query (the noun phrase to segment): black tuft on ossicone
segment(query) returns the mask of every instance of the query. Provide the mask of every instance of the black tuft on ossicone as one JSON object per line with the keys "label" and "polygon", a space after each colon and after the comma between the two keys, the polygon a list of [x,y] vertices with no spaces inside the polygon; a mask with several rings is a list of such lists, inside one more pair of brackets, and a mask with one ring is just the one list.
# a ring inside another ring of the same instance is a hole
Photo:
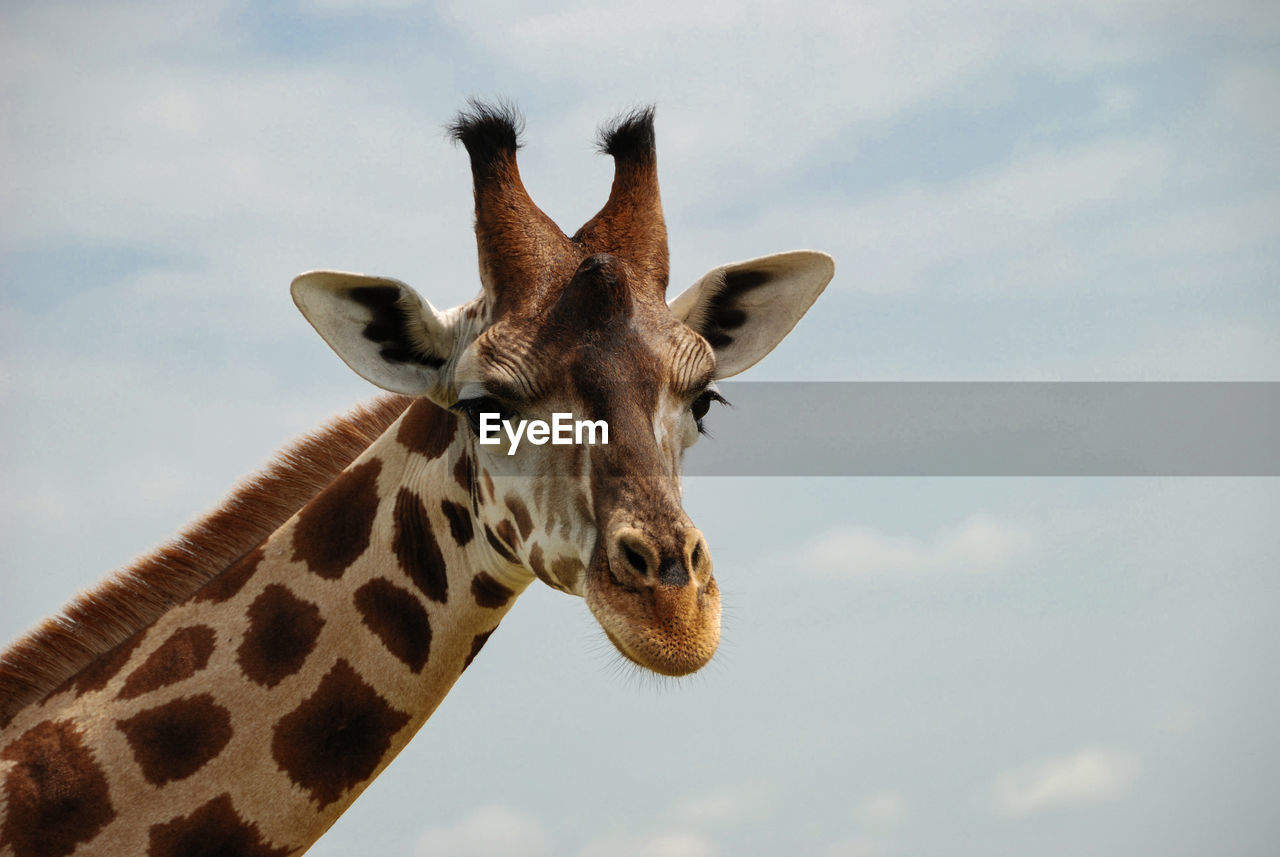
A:
{"label": "black tuft on ossicone", "polygon": [[616,159],[642,162],[650,160],[655,156],[654,105],[650,105],[634,109],[613,119],[600,129],[598,147],[601,152],[612,156]]}
{"label": "black tuft on ossicone", "polygon": [[505,101],[489,104],[473,98],[468,100],[468,108],[460,112],[447,128],[449,136],[456,142],[460,142],[467,150],[472,162],[473,168],[486,166],[510,156],[520,147],[520,136],[523,131],[524,119],[513,105]]}

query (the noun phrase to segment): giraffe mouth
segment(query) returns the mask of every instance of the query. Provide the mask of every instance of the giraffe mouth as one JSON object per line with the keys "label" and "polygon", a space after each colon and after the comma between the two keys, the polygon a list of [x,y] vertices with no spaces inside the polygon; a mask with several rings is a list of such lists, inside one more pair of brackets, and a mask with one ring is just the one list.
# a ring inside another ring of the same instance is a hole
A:
{"label": "giraffe mouth", "polygon": [[681,586],[658,583],[626,586],[618,584],[606,561],[593,563],[586,580],[586,599],[588,606],[617,651],[630,662],[653,672],[669,676],[689,675],[706,665],[717,650],[720,634],[720,600],[718,586],[712,576],[702,586],[692,581]]}

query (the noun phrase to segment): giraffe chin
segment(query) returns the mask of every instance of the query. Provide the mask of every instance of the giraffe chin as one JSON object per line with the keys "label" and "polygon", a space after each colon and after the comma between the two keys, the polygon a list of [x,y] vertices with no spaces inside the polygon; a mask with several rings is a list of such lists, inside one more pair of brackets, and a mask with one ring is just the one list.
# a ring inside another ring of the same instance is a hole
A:
{"label": "giraffe chin", "polygon": [[609,570],[606,563],[594,563],[587,576],[585,599],[589,608],[616,649],[631,662],[652,672],[675,677],[691,674],[707,664],[717,649],[720,633],[720,593],[713,577],[700,587],[692,581],[684,585],[642,584],[635,588],[620,585]]}

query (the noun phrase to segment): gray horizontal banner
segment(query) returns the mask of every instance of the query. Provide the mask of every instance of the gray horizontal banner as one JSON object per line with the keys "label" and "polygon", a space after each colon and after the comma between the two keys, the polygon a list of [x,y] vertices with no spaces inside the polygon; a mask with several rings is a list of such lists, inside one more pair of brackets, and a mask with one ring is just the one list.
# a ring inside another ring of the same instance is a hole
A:
{"label": "gray horizontal banner", "polygon": [[1081,383],[973,382],[805,383],[725,382],[718,385],[731,408],[713,406],[705,421],[713,437],[701,439],[685,456],[686,476],[1280,476],[1280,382],[1123,382]]}

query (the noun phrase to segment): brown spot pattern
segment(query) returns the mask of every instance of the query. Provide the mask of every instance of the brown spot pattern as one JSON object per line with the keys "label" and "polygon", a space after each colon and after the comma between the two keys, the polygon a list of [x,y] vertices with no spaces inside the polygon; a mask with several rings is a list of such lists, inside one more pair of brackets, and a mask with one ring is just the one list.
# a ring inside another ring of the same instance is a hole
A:
{"label": "brown spot pattern", "polygon": [[116,724],[127,740],[144,777],[153,784],[159,785],[191,776],[220,753],[232,736],[230,714],[207,693],[194,696],[181,697],[158,707],[145,710]]}
{"label": "brown spot pattern", "polygon": [[586,493],[581,491],[576,494],[574,502],[576,512],[580,519],[588,521],[593,520],[594,516],[589,498]]}
{"label": "brown spot pattern", "polygon": [[93,837],[117,816],[110,800],[107,781],[75,725],[69,721],[46,721],[30,729],[0,752],[0,760],[15,763],[5,775],[4,788],[7,795],[7,812],[0,830],[0,849],[26,857],[63,857]]}
{"label": "brown spot pattern", "polygon": [[473,639],[470,651],[464,663],[463,670],[468,668],[480,652],[490,637],[496,629],[496,628],[476,635]]}
{"label": "brown spot pattern", "polygon": [[549,582],[547,576],[542,549],[540,544],[535,543],[531,548],[529,554],[529,565],[531,569],[537,577],[545,582]]}
{"label": "brown spot pattern", "polygon": [[498,581],[486,572],[479,572],[472,581],[471,590],[476,602],[482,607],[489,608],[498,608],[506,605],[514,595],[514,591]]}
{"label": "brown spot pattern", "polygon": [[441,506],[442,511],[449,524],[451,533],[456,543],[461,547],[465,547],[472,539],[474,535],[474,530],[470,513],[463,505],[447,500],[443,500]]}
{"label": "brown spot pattern", "polygon": [[494,550],[507,561],[514,564],[518,564],[518,559],[507,545],[503,543],[489,526],[485,524],[484,531],[486,539]]}
{"label": "brown spot pattern", "polygon": [[558,583],[558,588],[564,588],[581,576],[582,570],[580,563],[567,557],[559,557],[552,563],[552,575]]}
{"label": "brown spot pattern", "polygon": [[521,499],[513,495],[508,495],[505,499],[505,504],[514,517],[522,539],[527,539],[532,531],[533,523],[531,516],[526,506]]}
{"label": "brown spot pattern", "polygon": [[146,634],[145,629],[130,637],[115,648],[97,659],[70,680],[70,684],[76,689],[78,695],[103,689],[129,661],[135,649],[139,646]]}
{"label": "brown spot pattern", "polygon": [[496,533],[503,541],[514,552],[521,542],[511,521],[505,519],[498,522],[495,528]]}
{"label": "brown spot pattern", "polygon": [[448,579],[444,560],[433,532],[426,508],[420,498],[410,490],[403,488],[398,493],[394,512],[395,528],[393,547],[402,567],[411,579],[428,598],[439,603],[448,603]]}
{"label": "brown spot pattern", "polygon": [[0,724],[6,724],[28,704],[41,701],[54,692],[70,692],[75,677],[140,629],[149,628],[174,605],[190,600],[204,584],[294,516],[297,511],[385,432],[413,401],[410,397],[385,395],[281,449],[264,469],[242,482],[211,513],[194,521],[176,537],[73,599],[53,618],[14,641],[0,660]]}
{"label": "brown spot pattern", "polygon": [[264,549],[260,544],[231,565],[226,569],[209,580],[194,596],[194,601],[205,602],[222,603],[234,597],[255,572],[264,555]]}
{"label": "brown spot pattern", "polygon": [[456,432],[456,417],[451,413],[443,409],[426,399],[418,399],[406,411],[396,435],[397,441],[413,451],[432,459],[439,457],[450,447]]}
{"label": "brown spot pattern", "polygon": [[182,628],[175,632],[148,656],[146,660],[127,677],[117,699],[125,700],[135,698],[151,691],[187,679],[206,667],[215,646],[215,632],[211,627],[204,625],[194,625]]}
{"label": "brown spot pattern", "polygon": [[294,783],[309,791],[322,807],[338,799],[344,792],[369,778],[389,751],[392,737],[409,722],[409,715],[396,709],[360,678],[346,661],[340,659],[321,681],[315,693],[277,723],[272,742],[273,758]]}
{"label": "brown spot pattern", "polygon": [[260,685],[272,687],[300,670],[314,647],[324,622],[317,606],[294,595],[283,585],[271,584],[263,589],[248,609],[249,626],[237,651],[238,663],[246,676]]}
{"label": "brown spot pattern", "polygon": [[414,673],[420,673],[429,659],[432,634],[427,611],[413,594],[383,578],[377,578],[359,588],[354,595],[354,601],[364,623],[383,643],[390,652],[406,664]]}
{"label": "brown spot pattern", "polygon": [[177,817],[168,822],[154,825],[150,828],[147,857],[283,857],[291,851],[289,847],[272,848],[265,842],[257,826],[244,820],[236,811],[227,792],[196,808],[188,815]]}
{"label": "brown spot pattern", "polygon": [[367,549],[378,504],[377,479],[381,469],[381,462],[373,459],[343,472],[321,493],[301,510],[293,534],[293,561],[305,561],[309,570],[326,579],[337,579]]}
{"label": "brown spot pattern", "polygon": [[470,491],[472,480],[471,458],[465,454],[460,456],[453,469],[453,475],[455,480],[461,487]]}

